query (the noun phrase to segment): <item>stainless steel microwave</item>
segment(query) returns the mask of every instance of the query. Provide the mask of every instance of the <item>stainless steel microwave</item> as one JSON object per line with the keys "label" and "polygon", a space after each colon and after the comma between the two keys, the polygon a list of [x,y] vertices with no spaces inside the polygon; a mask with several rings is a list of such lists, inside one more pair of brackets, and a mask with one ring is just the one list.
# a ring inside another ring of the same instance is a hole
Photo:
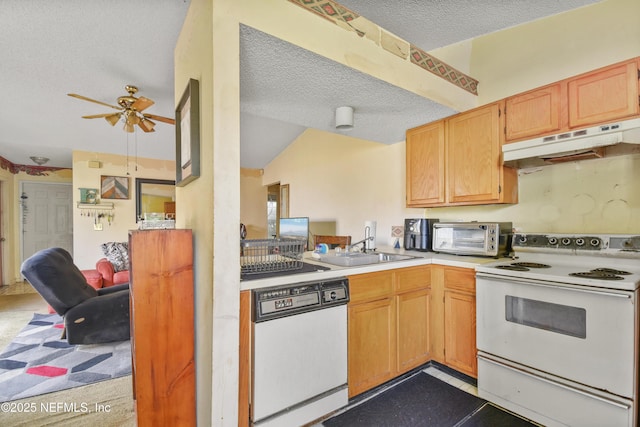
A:
{"label": "stainless steel microwave", "polygon": [[449,253],[459,255],[469,255],[497,257],[507,255],[511,250],[512,226],[511,222],[441,222],[433,224],[433,233],[432,248],[434,252]]}

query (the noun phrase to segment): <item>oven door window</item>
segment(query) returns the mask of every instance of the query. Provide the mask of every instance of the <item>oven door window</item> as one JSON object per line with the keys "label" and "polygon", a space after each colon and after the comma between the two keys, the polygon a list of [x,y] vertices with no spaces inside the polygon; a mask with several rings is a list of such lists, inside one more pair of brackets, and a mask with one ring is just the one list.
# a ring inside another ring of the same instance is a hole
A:
{"label": "oven door window", "polygon": [[510,322],[584,339],[586,338],[586,310],[582,308],[517,297],[505,295],[506,313],[506,320]]}

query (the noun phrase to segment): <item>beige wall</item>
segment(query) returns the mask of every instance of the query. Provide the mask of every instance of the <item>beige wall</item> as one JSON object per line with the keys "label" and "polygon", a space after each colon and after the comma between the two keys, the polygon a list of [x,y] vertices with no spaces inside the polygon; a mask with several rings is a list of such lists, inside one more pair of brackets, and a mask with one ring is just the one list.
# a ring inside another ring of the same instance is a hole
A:
{"label": "beige wall", "polygon": [[[74,205],[73,214],[74,234],[73,238],[74,256],[74,261],[80,269],[93,269],[97,260],[104,256],[99,245],[103,243],[115,241],[120,242],[128,241],[128,231],[137,228],[136,221],[136,209],[135,178],[144,178],[175,180],[175,162],[152,159],[128,157],[130,163],[127,167],[127,156],[83,151],[73,151],[73,201]],[[80,193],[79,188],[100,188],[101,179],[102,175],[109,176],[129,177],[129,199],[105,199],[104,202],[113,203],[114,207],[113,212],[114,216],[110,226],[106,218],[102,220],[103,229],[99,231],[94,230],[94,218],[80,215],[84,211],[75,207],[80,200]],[[100,160],[102,168],[89,168],[88,164],[89,160]]]}
{"label": "beige wall", "polygon": [[3,272],[0,278],[3,284],[10,284],[23,280],[20,272],[21,258],[21,213],[20,196],[23,182],[41,182],[72,183],[72,172],[70,168],[47,172],[44,176],[35,176],[22,172],[15,174],[0,168],[0,180],[2,187],[2,226],[3,236],[6,240],[2,244],[2,252]]}
{"label": "beige wall", "polygon": [[252,169],[242,168],[240,171],[240,221],[247,227],[247,239],[260,239],[267,238],[267,186],[262,183],[263,170],[259,169]]}
{"label": "beige wall", "polygon": [[479,81],[479,101],[481,105],[505,97],[640,55],[640,0],[606,0],[595,4],[548,18],[477,38],[472,43],[470,74]]}
{"label": "beige wall", "polygon": [[[225,398],[212,391],[213,353],[212,343],[214,338],[213,324],[214,278],[214,222],[218,222],[214,208],[214,194],[218,195],[218,189],[214,187],[214,128],[221,130],[214,113],[214,102],[220,101],[213,90],[223,91],[221,84],[214,88],[214,16],[213,9],[225,2],[202,0],[192,0],[174,52],[175,99],[180,100],[190,78],[198,80],[200,88],[200,177],[185,186],[176,189],[176,208],[177,228],[193,229],[194,247],[194,281],[196,364],[197,423],[204,426],[212,424],[212,403],[216,398],[223,402]],[[232,281],[227,284],[231,291],[235,291],[236,297],[228,297],[231,312],[235,312],[237,322],[238,285]],[[219,29],[231,44],[237,44],[237,32],[225,35],[229,30],[224,24]],[[228,361],[223,358],[218,362],[228,369],[237,371],[237,359]],[[229,158],[232,176],[238,176],[239,168],[234,160]],[[239,96],[233,90],[229,95],[232,101],[228,109],[237,110],[233,106]],[[234,192],[239,186],[238,180],[225,191]],[[230,171],[224,166],[215,173],[223,175]],[[233,225],[237,237],[239,219]],[[228,68],[232,70],[237,68],[229,61]],[[228,89],[234,88],[233,78]],[[228,143],[233,144],[232,135]],[[229,330],[238,329],[232,325]],[[240,216],[235,211],[236,219]],[[235,341],[237,347],[237,333]]]}
{"label": "beige wall", "polygon": [[311,221],[336,220],[336,232],[340,235],[351,235],[353,242],[364,238],[364,221],[376,221],[377,245],[392,245],[394,241],[391,237],[391,226],[403,225],[403,218],[422,217],[423,209],[405,208],[405,143],[387,145],[325,132],[308,128],[303,134],[268,165],[264,168],[263,184],[280,181],[290,184],[290,216],[309,216]]}

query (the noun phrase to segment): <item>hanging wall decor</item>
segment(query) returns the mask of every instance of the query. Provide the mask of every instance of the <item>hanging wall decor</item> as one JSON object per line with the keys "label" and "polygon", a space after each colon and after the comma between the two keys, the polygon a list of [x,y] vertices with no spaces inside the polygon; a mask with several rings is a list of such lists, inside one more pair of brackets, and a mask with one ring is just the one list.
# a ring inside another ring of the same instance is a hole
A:
{"label": "hanging wall decor", "polygon": [[105,176],[101,176],[101,199],[129,199],[129,177]]}
{"label": "hanging wall decor", "polygon": [[183,186],[200,176],[200,134],[199,93],[199,82],[194,79],[190,79],[188,85],[183,94],[176,110],[176,186]]}

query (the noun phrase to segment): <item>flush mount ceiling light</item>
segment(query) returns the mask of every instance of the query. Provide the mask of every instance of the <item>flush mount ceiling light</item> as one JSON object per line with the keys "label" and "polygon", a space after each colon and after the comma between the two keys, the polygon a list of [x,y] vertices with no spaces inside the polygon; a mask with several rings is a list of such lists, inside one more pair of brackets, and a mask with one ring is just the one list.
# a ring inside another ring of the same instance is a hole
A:
{"label": "flush mount ceiling light", "polygon": [[353,128],[354,120],[353,116],[354,114],[354,108],[349,106],[345,106],[336,108],[335,117],[335,123],[336,129],[341,130],[349,130]]}
{"label": "flush mount ceiling light", "polygon": [[50,159],[45,157],[37,156],[30,156],[30,159],[35,163],[40,166],[41,166],[47,163]]}

